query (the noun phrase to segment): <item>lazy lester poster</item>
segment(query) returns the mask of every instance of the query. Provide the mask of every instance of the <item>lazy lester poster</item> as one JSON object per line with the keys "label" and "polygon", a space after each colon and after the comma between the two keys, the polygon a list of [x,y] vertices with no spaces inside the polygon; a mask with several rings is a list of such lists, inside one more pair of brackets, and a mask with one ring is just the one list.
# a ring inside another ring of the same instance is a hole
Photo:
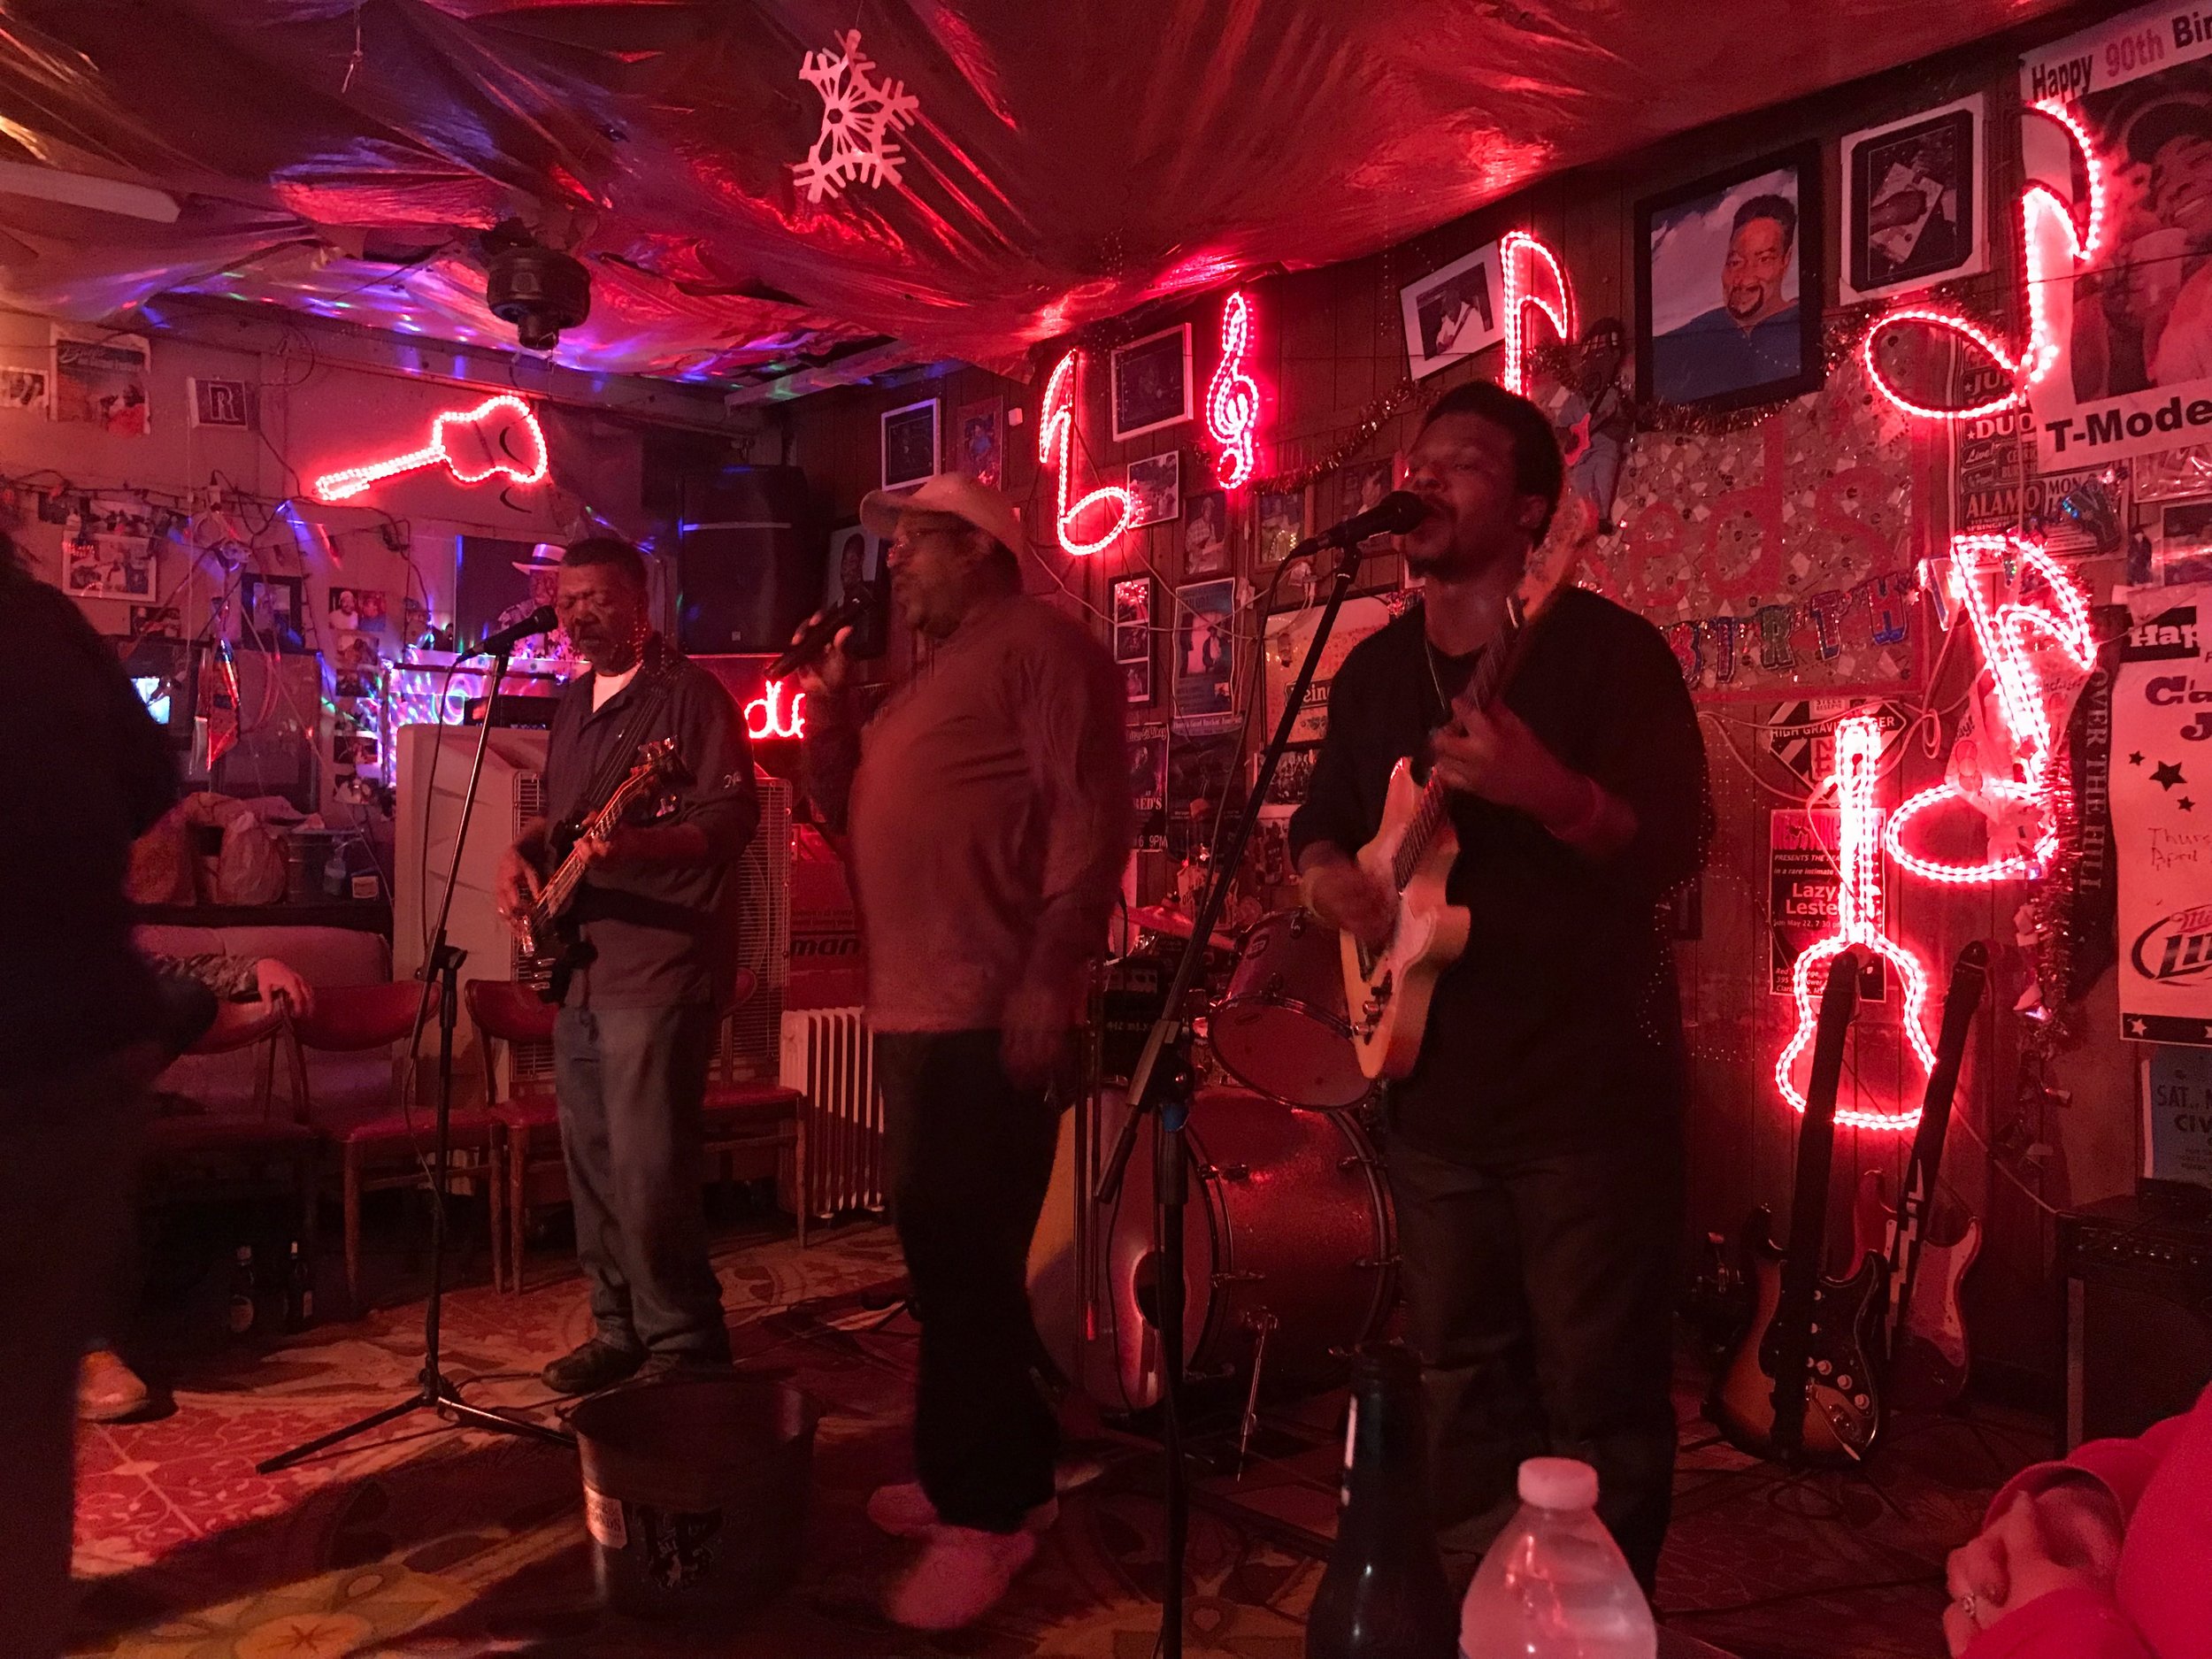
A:
{"label": "lazy lester poster", "polygon": [[2162,589],[2159,598],[2180,602],[2135,620],[2113,695],[2109,797],[2118,872],[2119,997],[2123,1036],[2134,1041],[2212,1047],[2212,671],[2199,638],[2199,600],[2212,603],[2212,588]]}

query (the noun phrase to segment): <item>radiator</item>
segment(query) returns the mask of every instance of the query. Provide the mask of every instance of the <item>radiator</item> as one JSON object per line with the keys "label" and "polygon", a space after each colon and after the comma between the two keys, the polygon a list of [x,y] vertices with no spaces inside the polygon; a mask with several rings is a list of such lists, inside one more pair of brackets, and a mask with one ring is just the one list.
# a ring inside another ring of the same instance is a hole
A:
{"label": "radiator", "polygon": [[781,1025],[780,1083],[803,1092],[809,1103],[807,1159],[810,1216],[825,1218],[847,1210],[883,1210],[883,1110],[873,1077],[871,1035],[859,1007],[785,1010]]}

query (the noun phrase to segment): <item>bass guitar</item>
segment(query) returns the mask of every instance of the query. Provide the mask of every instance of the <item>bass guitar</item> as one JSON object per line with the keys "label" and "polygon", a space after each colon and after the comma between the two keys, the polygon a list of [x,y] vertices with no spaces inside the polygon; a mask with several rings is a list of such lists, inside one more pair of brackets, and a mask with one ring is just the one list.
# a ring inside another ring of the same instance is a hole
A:
{"label": "bass guitar", "polygon": [[536,985],[544,1002],[562,1002],[572,972],[582,961],[581,941],[568,917],[577,889],[590,866],[582,849],[586,840],[611,836],[640,803],[690,781],[689,770],[678,754],[675,738],[662,738],[641,745],[638,760],[601,807],[582,819],[552,827],[548,841],[557,863],[533,902],[516,919],[518,941],[518,981]]}
{"label": "bass guitar", "polygon": [[1861,1256],[1878,1256],[1886,1263],[1889,1295],[1882,1321],[1885,1399],[1891,1404],[1934,1410],[1956,1400],[1966,1384],[1969,1362],[1967,1335],[1959,1301],[1960,1285],[1980,1251],[1981,1223],[1970,1216],[1958,1240],[1938,1245],[1926,1236],[1965,1043],[1986,985],[1988,947],[1976,941],[1962,950],[1950,978],[1936,1054],[1897,1209],[1886,1206],[1883,1172],[1872,1169],[1863,1174],[1855,1217],[1855,1248]]}
{"label": "bass guitar", "polygon": [[[1471,913],[1447,898],[1447,883],[1460,848],[1449,810],[1449,791],[1432,772],[1425,783],[1416,783],[1413,758],[1400,759],[1387,784],[1380,828],[1357,856],[1358,866],[1397,895],[1396,918],[1391,936],[1379,949],[1371,949],[1348,931],[1341,935],[1341,960],[1353,1039],[1362,1071],[1370,1078],[1401,1079],[1409,1074],[1418,1056],[1436,979],[1466,949]],[[1524,654],[1527,639],[1559,585],[1532,573],[1507,600],[1505,618],[1457,703],[1480,711],[1488,710],[1502,694]]]}
{"label": "bass guitar", "polygon": [[1875,1370],[1886,1271],[1881,1256],[1867,1256],[1849,1280],[1835,1281],[1822,1273],[1836,1102],[1848,1026],[1856,1010],[1861,951],[1848,947],[1832,960],[1819,1007],[1797,1160],[1789,1242],[1786,1252],[1771,1244],[1771,1212],[1763,1205],[1747,1220],[1741,1242],[1754,1302],[1749,1327],[1722,1371],[1706,1410],[1729,1440],[1752,1455],[1795,1462],[1855,1463],[1870,1449],[1881,1420]]}

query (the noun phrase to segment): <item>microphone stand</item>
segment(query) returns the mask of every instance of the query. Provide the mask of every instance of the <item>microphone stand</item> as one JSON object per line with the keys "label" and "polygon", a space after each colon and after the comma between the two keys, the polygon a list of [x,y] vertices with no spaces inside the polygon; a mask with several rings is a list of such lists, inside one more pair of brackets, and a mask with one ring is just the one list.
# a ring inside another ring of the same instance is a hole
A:
{"label": "microphone stand", "polygon": [[[453,1048],[458,1002],[458,971],[467,953],[448,942],[448,926],[469,825],[477,799],[488,743],[494,703],[508,670],[511,644],[498,647],[429,957],[422,969],[424,987],[408,1051],[411,1064],[434,995],[438,1008],[439,1047],[432,1165],[431,1286],[425,1313],[425,1357],[415,1391],[402,1401],[257,1463],[257,1473],[271,1474],[419,1409],[432,1409],[457,1424],[573,1448],[573,1436],[477,1406],[464,1400],[441,1366],[441,1320],[444,1282],[447,1195],[453,1079]],[[431,803],[424,803],[426,835]]]}
{"label": "microphone stand", "polygon": [[[1230,877],[1241,863],[1257,812],[1294,728],[1320,658],[1361,561],[1356,544],[1340,546],[1328,596],[1276,729],[1263,753],[1254,785],[1225,849],[1216,849],[1211,874],[1159,1018],[1148,1036],[1127,1091],[1131,1108],[1094,1193],[1097,1204],[1111,1204],[1119,1191],[1142,1118],[1151,1114],[1155,1134],[1154,1183],[1161,1267],[1156,1281],[1156,1329],[1162,1333],[1164,1473],[1164,1495],[1167,1523],[1159,1649],[1160,1659],[1182,1659],[1183,1606],[1190,1497],[1181,1440],[1179,1399],[1185,1377],[1186,1210],[1189,1194],[1185,1138],[1195,1079],[1190,1054],[1191,1024],[1183,1012],[1225,898]],[[1285,561],[1323,550],[1334,543],[1324,535],[1293,549]]]}

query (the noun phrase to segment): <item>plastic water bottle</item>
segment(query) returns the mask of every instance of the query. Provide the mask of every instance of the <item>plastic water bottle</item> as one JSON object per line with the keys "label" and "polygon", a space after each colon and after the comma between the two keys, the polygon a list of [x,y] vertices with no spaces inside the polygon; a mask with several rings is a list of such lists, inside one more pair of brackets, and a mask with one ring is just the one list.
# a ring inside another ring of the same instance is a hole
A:
{"label": "plastic water bottle", "polygon": [[1525,1461],[1518,1475],[1519,1510],[1489,1549],[1471,1583],[1461,1610],[1460,1659],[1655,1659],[1656,1628],[1644,1597],[1617,1544],[1594,1511],[1599,1491],[1595,1470],[1576,1460],[1545,1457]]}

